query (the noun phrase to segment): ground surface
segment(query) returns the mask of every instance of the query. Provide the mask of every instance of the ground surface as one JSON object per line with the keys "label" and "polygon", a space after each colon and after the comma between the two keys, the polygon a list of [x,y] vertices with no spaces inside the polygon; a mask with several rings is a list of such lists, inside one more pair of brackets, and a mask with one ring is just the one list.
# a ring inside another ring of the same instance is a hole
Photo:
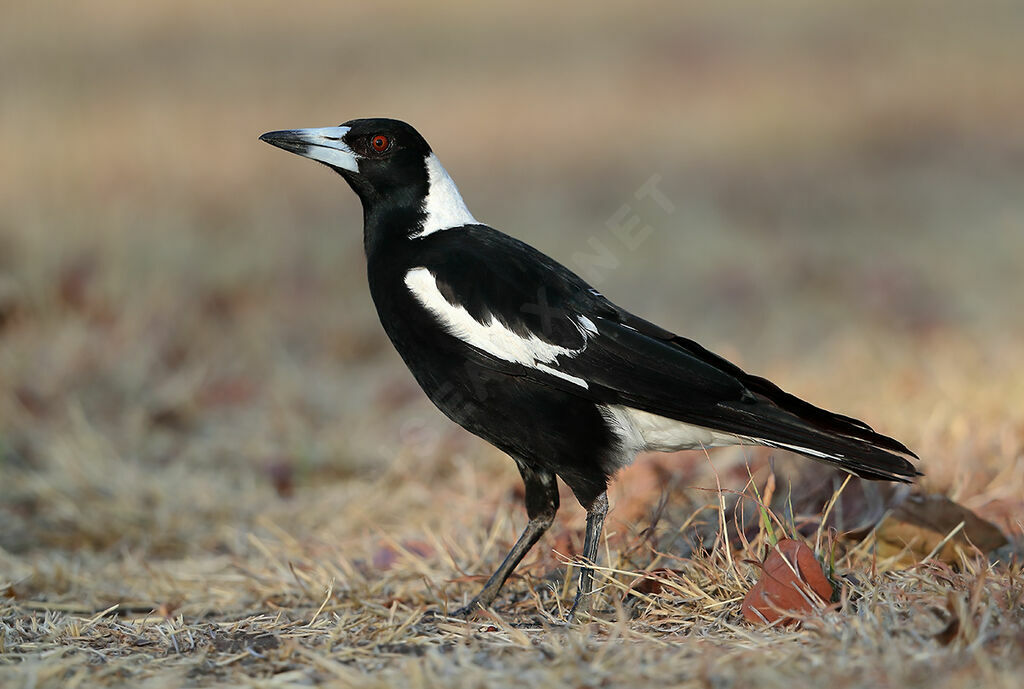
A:
{"label": "ground surface", "polygon": [[[0,29],[0,447],[0,685],[5,687],[164,686],[484,686],[1017,687],[1024,668],[1024,619],[1020,565],[979,560],[888,568],[865,547],[835,550],[843,595],[835,610],[796,629],[759,629],[743,623],[738,603],[756,577],[767,534],[737,528],[735,500],[748,507],[768,481],[769,459],[777,459],[777,496],[829,493],[832,484],[796,460],[755,451],[644,457],[623,474],[612,493],[602,609],[592,624],[567,630],[556,623],[572,594],[564,563],[579,549],[583,514],[566,494],[559,521],[509,584],[494,617],[463,622],[436,616],[470,596],[525,523],[512,462],[441,419],[418,391],[379,329],[365,289],[356,198],[325,170],[256,142],[263,130],[333,124],[358,115],[400,115],[423,130],[460,185],[475,214],[581,269],[610,297],[825,406],[860,417],[913,447],[923,459],[920,491],[950,495],[1020,541],[1024,511],[1024,310],[1020,309],[1024,229],[1023,42],[1020,3],[781,3],[666,7],[656,2],[581,9],[546,4],[485,11],[463,2],[436,8],[390,4],[110,2],[38,3],[4,9]],[[775,502],[782,527],[799,523],[813,548],[821,501],[789,510]],[[622,244],[608,226],[635,213],[651,229],[637,247]],[[634,195],[654,175],[672,211]],[[651,569],[668,583],[626,589]]]}

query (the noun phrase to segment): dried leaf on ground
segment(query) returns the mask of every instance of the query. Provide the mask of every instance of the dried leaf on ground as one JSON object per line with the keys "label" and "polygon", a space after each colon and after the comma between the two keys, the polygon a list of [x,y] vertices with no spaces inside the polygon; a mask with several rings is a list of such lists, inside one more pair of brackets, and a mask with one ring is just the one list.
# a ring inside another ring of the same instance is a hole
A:
{"label": "dried leaf on ground", "polygon": [[908,566],[930,556],[951,564],[957,564],[963,555],[971,556],[979,552],[988,553],[1006,544],[1008,540],[997,527],[979,517],[970,510],[942,495],[911,495],[884,518],[876,531],[878,554],[880,560],[892,559],[897,566]]}
{"label": "dried leaf on ground", "polygon": [[630,585],[630,591],[634,591],[638,593],[650,595],[658,594],[664,589],[666,584],[679,579],[685,577],[685,571],[677,569],[660,568],[645,572]]}
{"label": "dried leaf on ground", "polygon": [[799,618],[823,609],[833,595],[833,588],[812,551],[806,544],[790,539],[784,539],[778,543],[765,560],[761,578],[750,590],[745,597],[742,606],[743,617],[752,624],[770,624],[782,619],[782,624],[788,624]]}
{"label": "dried leaf on ground", "polygon": [[377,570],[385,571],[389,570],[405,556],[411,556],[421,558],[431,558],[435,553],[434,548],[426,542],[418,540],[407,540],[400,543],[387,542],[382,544],[374,553],[372,563]]}

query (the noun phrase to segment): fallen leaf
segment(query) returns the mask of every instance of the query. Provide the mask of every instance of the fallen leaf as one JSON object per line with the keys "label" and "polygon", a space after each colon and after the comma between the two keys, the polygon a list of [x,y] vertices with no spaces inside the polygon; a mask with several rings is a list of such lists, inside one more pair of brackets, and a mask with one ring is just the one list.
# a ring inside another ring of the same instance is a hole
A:
{"label": "fallen leaf", "polygon": [[180,608],[183,602],[182,600],[172,600],[160,604],[155,610],[156,615],[169,619],[173,617],[175,612]]}
{"label": "fallen leaf", "polygon": [[386,545],[377,549],[374,553],[372,559],[373,567],[379,570],[386,571],[391,569],[398,560],[399,554],[397,550],[390,545]]}
{"label": "fallen leaf", "polygon": [[649,595],[658,594],[665,588],[665,584],[670,580],[681,578],[684,574],[682,570],[677,570],[664,568],[660,568],[645,572],[630,585],[630,591]]}
{"label": "fallen leaf", "polygon": [[279,497],[287,499],[294,495],[295,485],[295,470],[294,463],[288,457],[280,457],[266,463],[265,468],[266,474]]}
{"label": "fallen leaf", "polygon": [[425,559],[434,556],[434,549],[430,544],[417,540],[407,540],[397,544],[385,543],[379,547],[373,556],[373,566],[377,569],[384,571],[390,570],[403,555],[409,555]]}
{"label": "fallen leaf", "polygon": [[769,553],[762,566],[762,576],[746,595],[741,608],[745,619],[752,624],[771,624],[781,619],[783,624],[788,624],[824,608],[833,596],[833,588],[812,551],[805,543],[785,538]]}
{"label": "fallen leaf", "polygon": [[933,554],[935,558],[952,565],[959,563],[962,556],[990,552],[1006,544],[1008,540],[997,527],[979,517],[970,510],[942,495],[911,495],[883,519],[876,530],[878,559],[895,558],[896,566],[909,566]]}
{"label": "fallen leaf", "polygon": [[1024,495],[1009,497],[995,498],[976,508],[976,514],[999,528],[1003,534],[1020,534],[1024,527],[1024,523],[1020,523],[1020,515],[1024,513]]}

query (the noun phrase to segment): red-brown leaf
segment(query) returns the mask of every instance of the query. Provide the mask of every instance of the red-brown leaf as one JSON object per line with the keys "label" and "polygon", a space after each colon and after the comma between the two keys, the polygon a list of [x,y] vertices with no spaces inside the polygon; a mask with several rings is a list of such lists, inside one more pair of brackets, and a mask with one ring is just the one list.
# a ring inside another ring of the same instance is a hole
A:
{"label": "red-brown leaf", "polygon": [[784,625],[824,608],[832,597],[833,588],[811,550],[806,544],[788,538],[779,542],[765,560],[761,578],[743,599],[742,610],[745,619],[754,624],[770,624],[781,618]]}

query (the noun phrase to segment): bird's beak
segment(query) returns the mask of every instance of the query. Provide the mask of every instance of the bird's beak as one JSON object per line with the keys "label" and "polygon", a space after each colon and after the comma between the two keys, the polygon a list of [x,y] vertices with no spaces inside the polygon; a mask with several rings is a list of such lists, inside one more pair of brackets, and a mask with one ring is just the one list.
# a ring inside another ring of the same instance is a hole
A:
{"label": "bird's beak", "polygon": [[348,133],[349,127],[331,127],[276,131],[265,133],[259,139],[282,149],[341,169],[358,172],[357,157],[342,138]]}

